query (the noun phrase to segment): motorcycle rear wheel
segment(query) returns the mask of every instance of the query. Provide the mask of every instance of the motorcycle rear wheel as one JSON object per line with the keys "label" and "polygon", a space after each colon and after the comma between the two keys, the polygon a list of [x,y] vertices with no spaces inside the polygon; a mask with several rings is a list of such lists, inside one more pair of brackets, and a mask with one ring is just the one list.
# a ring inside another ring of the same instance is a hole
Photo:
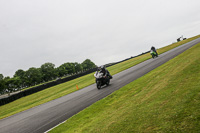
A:
{"label": "motorcycle rear wheel", "polygon": [[106,86],[109,86],[110,80],[108,80],[106,84]]}

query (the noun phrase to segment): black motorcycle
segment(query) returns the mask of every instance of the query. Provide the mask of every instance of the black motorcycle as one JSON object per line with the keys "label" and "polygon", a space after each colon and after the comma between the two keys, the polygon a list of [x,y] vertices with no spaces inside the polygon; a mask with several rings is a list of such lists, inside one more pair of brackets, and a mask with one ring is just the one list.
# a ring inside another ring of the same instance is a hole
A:
{"label": "black motorcycle", "polygon": [[110,77],[106,76],[103,76],[103,73],[98,72],[97,71],[94,75],[96,79],[96,84],[98,89],[102,89],[100,88],[105,85],[108,86],[110,82]]}

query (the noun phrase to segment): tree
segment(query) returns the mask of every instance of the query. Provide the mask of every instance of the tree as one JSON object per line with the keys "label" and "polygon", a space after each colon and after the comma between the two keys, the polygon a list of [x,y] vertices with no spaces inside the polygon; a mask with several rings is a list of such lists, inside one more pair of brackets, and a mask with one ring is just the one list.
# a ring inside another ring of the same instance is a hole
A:
{"label": "tree", "polygon": [[60,77],[62,77],[68,74],[68,73],[67,69],[66,69],[64,64],[63,64],[56,69],[59,76]]}
{"label": "tree", "polygon": [[5,88],[8,93],[9,96],[11,92],[12,92],[14,88],[14,82],[13,78],[11,78],[8,76],[4,78],[5,82]]}
{"label": "tree", "polygon": [[56,68],[55,70],[55,65],[52,63],[46,63],[42,65],[40,69],[41,69],[42,75],[42,77],[44,81],[48,81],[56,78],[57,77]]}
{"label": "tree", "polygon": [[64,63],[63,65],[62,63],[62,67],[67,71],[67,74],[71,74],[75,73],[75,67],[73,63]]}
{"label": "tree", "polygon": [[0,74],[0,81],[4,79],[4,78],[3,74]]}
{"label": "tree", "polygon": [[22,89],[22,82],[20,78],[21,77],[13,77],[13,83],[15,91],[18,90]]}
{"label": "tree", "polygon": [[73,63],[65,63],[65,66],[68,71],[68,74],[74,74],[75,72],[75,67]]}
{"label": "tree", "polygon": [[82,63],[83,69],[87,70],[88,69],[95,68],[97,66],[89,59],[87,59]]}
{"label": "tree", "polygon": [[42,75],[39,68],[35,68],[33,67],[31,68],[30,68],[26,71],[24,76],[25,78],[26,84],[27,86],[31,86],[41,83],[42,79]]}
{"label": "tree", "polygon": [[14,77],[12,78],[7,78],[5,81],[6,88],[10,94],[10,92],[12,92],[16,91],[20,89],[20,83],[21,85],[20,78],[18,77]]}
{"label": "tree", "polygon": [[76,62],[74,63],[75,69],[76,74],[77,73],[83,71],[83,69],[82,65]]}
{"label": "tree", "polygon": [[2,95],[5,89],[5,85],[4,78],[3,74],[0,74],[0,92]]}
{"label": "tree", "polygon": [[20,87],[20,89],[25,88],[26,84],[26,80],[25,75],[26,72],[24,70],[20,69],[16,71],[14,75],[15,78],[18,78],[18,80],[20,83],[19,87],[20,85],[19,89]]}
{"label": "tree", "polygon": [[67,62],[69,63],[65,63],[61,65],[57,68],[58,75],[61,77],[67,75],[68,74],[72,74],[77,73],[82,71],[83,69],[82,65],[76,62],[75,63],[71,63]]}
{"label": "tree", "polygon": [[25,71],[21,69],[20,69],[16,71],[14,75],[14,77],[20,77],[22,79],[24,77]]}
{"label": "tree", "polygon": [[1,80],[0,83],[0,92],[2,95],[5,89],[5,84],[4,80]]}

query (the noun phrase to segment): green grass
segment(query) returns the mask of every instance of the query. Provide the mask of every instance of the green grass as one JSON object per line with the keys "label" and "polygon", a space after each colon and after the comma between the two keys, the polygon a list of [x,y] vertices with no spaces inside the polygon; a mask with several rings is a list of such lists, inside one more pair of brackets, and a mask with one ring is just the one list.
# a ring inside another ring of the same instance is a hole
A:
{"label": "green grass", "polygon": [[[7,117],[20,112],[31,108],[47,102],[58,98],[73,92],[78,90],[76,88],[76,84],[78,85],[79,89],[81,89],[94,83],[95,81],[92,73],[87,75],[73,80],[62,84],[57,85],[39,92],[33,94],[19,99],[5,105],[1,106],[0,107],[0,119]],[[131,67],[148,59],[151,58],[150,54],[146,54],[141,56],[140,56],[115,65],[108,68],[108,69],[112,75],[113,75]],[[160,53],[162,53],[171,49],[178,46],[195,39],[200,37],[200,35],[197,36],[171,45],[170,46],[162,48],[157,51]]]}
{"label": "green grass", "polygon": [[107,97],[99,101],[77,114],[73,116],[64,123],[49,132],[52,133],[65,133],[81,133],[79,132],[88,133],[116,133],[149,132],[182,132],[186,133],[193,132],[200,132],[200,59],[200,43],[171,60],[140,78],[136,80],[116,91]]}

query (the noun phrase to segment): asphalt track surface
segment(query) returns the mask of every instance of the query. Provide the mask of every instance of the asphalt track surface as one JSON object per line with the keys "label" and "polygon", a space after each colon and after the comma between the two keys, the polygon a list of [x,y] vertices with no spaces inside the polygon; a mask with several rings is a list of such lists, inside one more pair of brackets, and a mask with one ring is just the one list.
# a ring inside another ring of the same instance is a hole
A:
{"label": "asphalt track surface", "polygon": [[115,75],[114,75],[110,85],[99,90],[97,89],[95,84],[89,86],[85,88],[57,99],[38,106],[33,108],[14,115],[4,119],[0,120],[0,133],[41,133],[46,131],[50,129],[60,123],[66,120],[75,114],[99,100],[105,97],[129,83],[144,75],[154,69],[166,62],[175,57],[189,48],[200,42],[200,38],[197,39],[185,44],[171,50],[162,54],[157,58],[148,60],[135,66],[130,68]]}

